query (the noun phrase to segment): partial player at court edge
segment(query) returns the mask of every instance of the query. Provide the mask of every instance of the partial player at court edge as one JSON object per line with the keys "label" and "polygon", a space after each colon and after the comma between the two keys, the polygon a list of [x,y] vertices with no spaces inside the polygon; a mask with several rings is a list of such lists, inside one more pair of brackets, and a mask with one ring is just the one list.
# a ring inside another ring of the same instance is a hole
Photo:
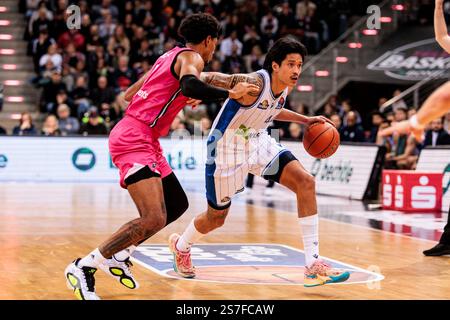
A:
{"label": "partial player at court edge", "polygon": [[[424,131],[426,126],[432,121],[443,117],[446,113],[450,111],[450,82],[446,82],[429,96],[417,113],[408,120],[399,122],[392,125],[392,126],[381,131],[380,135],[385,137],[397,133],[412,133],[418,142],[424,140]],[[435,4],[434,21],[435,38],[439,44],[446,52],[450,54],[450,41],[444,16],[443,7],[444,0],[436,0]],[[449,210],[448,220],[438,244],[432,248],[423,252],[427,256],[440,256],[450,254],[450,207]]]}
{"label": "partial player at court edge", "polygon": [[293,154],[267,133],[266,129],[272,120],[286,121],[309,125],[330,122],[326,117],[308,117],[283,108],[287,97],[299,79],[306,54],[306,48],[298,41],[288,36],[276,41],[270,49],[265,59],[263,69],[251,74],[225,75],[218,73],[202,73],[201,77],[205,82],[228,89],[240,82],[256,83],[261,88],[258,94],[249,94],[237,99],[230,98],[225,101],[213,124],[207,143],[207,153],[208,157],[205,170],[207,210],[193,219],[181,236],[174,234],[170,236],[169,244],[174,256],[174,269],[180,276],[188,278],[195,277],[195,270],[191,260],[190,247],[208,233],[222,226],[228,214],[233,196],[243,190],[246,176],[250,173],[281,184],[296,194],[299,223],[301,228],[306,260],[304,279],[304,286],[309,287],[345,281],[349,278],[349,272],[332,268],[319,258],[319,224],[314,177],[307,171]]}
{"label": "partial player at court edge", "polygon": [[126,115],[111,131],[109,139],[109,148],[113,162],[120,170],[120,185],[127,190],[135,203],[141,217],[127,223],[84,258],[78,258],[68,265],[65,271],[67,285],[74,293],[77,298],[83,300],[97,300],[94,275],[98,268],[115,278],[121,284],[130,289],[138,289],[138,284],[131,273],[129,257],[138,245],[180,217],[188,209],[188,201],[184,191],[163,154],[159,141],[159,137],[167,135],[170,125],[180,110],[191,101],[188,97],[195,99],[222,99],[229,98],[238,99],[259,89],[255,84],[239,83],[225,90],[207,84],[199,80],[200,73],[206,63],[210,62],[215,49],[220,28],[218,20],[207,13],[192,14],[181,23],[179,33],[186,41],[186,47],[176,47],[162,55],[155,63],[154,67],[136,83],[127,90],[126,98],[131,101],[126,111]]}

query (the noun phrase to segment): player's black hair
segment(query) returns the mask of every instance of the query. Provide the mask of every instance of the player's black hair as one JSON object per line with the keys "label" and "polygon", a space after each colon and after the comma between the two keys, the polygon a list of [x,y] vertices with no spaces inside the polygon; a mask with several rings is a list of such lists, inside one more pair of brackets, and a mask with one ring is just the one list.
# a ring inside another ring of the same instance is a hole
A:
{"label": "player's black hair", "polygon": [[272,62],[276,62],[279,65],[281,65],[281,62],[285,59],[287,55],[293,53],[297,53],[301,55],[304,62],[307,53],[307,49],[302,43],[295,39],[287,36],[279,39],[275,42],[266,55],[265,60],[262,68],[266,70],[270,73],[272,73]]}
{"label": "player's black hair", "polygon": [[209,14],[205,13],[197,13],[189,16],[182,20],[178,30],[178,34],[188,43],[198,44],[204,40],[209,36],[213,38],[218,38],[221,28],[218,20],[213,16]]}

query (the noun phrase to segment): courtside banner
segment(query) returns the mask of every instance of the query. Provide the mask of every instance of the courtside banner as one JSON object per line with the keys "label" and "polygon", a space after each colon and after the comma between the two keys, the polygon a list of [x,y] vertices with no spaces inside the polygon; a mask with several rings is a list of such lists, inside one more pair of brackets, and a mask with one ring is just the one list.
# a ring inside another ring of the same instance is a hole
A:
{"label": "courtside banner", "polygon": [[[0,137],[0,181],[54,182],[118,182],[119,178],[118,170],[111,161],[108,146],[108,138],[102,137]],[[202,148],[203,144],[201,139],[194,139],[179,137],[175,139],[162,139],[161,144],[166,158],[180,180],[204,182],[204,160],[206,156],[206,147]]]}
{"label": "courtside banner", "polygon": [[443,173],[442,188],[443,192],[442,205],[442,211],[447,212],[450,206],[450,147],[429,147],[422,150],[418,162],[416,171],[426,171],[430,172]]}
{"label": "courtside banner", "polygon": [[[104,137],[8,137],[0,137],[0,181],[57,182],[118,182],[119,175],[117,169],[112,162],[108,150],[108,139]],[[316,177],[317,192],[321,194],[347,197],[354,199],[363,199],[367,191],[371,177],[374,169],[379,147],[372,145],[341,145],[337,152],[329,159],[319,160],[308,155],[300,142],[281,142],[284,146],[292,151],[305,167],[309,171]],[[204,167],[207,154],[206,143],[204,139],[194,139],[183,136],[169,139],[161,139],[161,144],[166,158],[174,171],[181,181],[204,183]]]}
{"label": "courtside banner", "polygon": [[101,182],[118,181],[117,169],[111,164],[108,149],[108,140],[104,138],[86,138],[32,137],[0,137],[0,181],[49,182]]}

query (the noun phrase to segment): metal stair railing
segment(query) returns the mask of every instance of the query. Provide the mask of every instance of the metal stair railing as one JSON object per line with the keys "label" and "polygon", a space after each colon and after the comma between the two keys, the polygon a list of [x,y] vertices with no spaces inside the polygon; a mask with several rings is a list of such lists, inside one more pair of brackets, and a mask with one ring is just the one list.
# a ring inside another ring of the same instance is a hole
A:
{"label": "metal stair railing", "polygon": [[[293,98],[296,101],[309,104],[314,112],[322,106],[331,94],[337,94],[339,88],[343,87],[342,81],[348,81],[350,74],[360,66],[360,56],[365,52],[379,45],[380,42],[398,29],[399,21],[399,15],[401,11],[393,10],[392,7],[398,4],[398,0],[385,0],[378,4],[381,12],[381,16],[391,16],[391,25],[377,30],[377,34],[372,36],[361,36],[363,29],[367,29],[366,23],[371,14],[368,14],[362,17],[356,22],[345,32],[330,44],[318,54],[305,63],[302,71],[304,83],[308,81],[312,88],[310,92],[299,92],[294,91]],[[315,71],[328,70],[328,78],[318,78]],[[336,58],[340,56],[340,52],[348,59],[348,63],[341,64]],[[349,43],[361,44],[363,47],[351,49]]]}
{"label": "metal stair railing", "polygon": [[[333,49],[340,45],[343,41],[347,40],[351,35],[355,35],[355,31],[357,32],[361,27],[367,20],[370,15],[367,15],[362,17],[351,27],[335,40],[328,45],[328,46],[310,60],[306,62],[304,66],[303,73],[313,66],[319,61]],[[382,9],[388,4],[392,2],[392,0],[384,0],[381,4],[377,5]],[[359,38],[359,33],[358,36]]]}

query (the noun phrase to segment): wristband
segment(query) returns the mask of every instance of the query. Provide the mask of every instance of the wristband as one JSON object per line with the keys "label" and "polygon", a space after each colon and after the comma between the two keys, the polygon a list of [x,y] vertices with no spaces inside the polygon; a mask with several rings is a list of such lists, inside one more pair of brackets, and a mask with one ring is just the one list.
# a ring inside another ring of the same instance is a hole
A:
{"label": "wristband", "polygon": [[413,115],[409,120],[409,122],[412,128],[417,129],[423,129],[424,127],[424,126],[419,124],[417,117],[417,115]]}

